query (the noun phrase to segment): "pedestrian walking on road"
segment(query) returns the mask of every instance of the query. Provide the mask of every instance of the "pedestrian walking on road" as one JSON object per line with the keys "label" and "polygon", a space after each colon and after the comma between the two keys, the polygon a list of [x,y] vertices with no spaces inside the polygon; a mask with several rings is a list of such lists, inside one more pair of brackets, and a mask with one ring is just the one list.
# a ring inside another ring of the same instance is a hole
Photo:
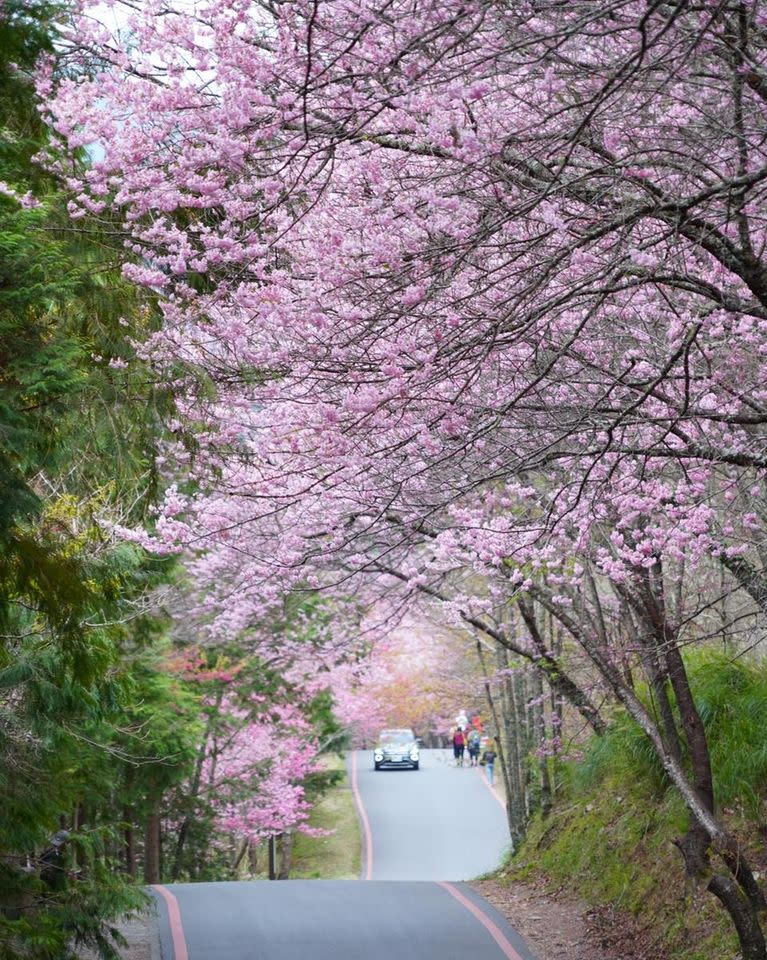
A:
{"label": "pedestrian walking on road", "polygon": [[470,760],[470,764],[473,768],[477,766],[480,752],[480,744],[481,740],[479,731],[475,729],[469,732],[467,740],[467,748]]}
{"label": "pedestrian walking on road", "polygon": [[456,766],[463,766],[464,753],[466,744],[466,740],[464,732],[462,728],[458,727],[453,736],[453,743],[454,755]]}
{"label": "pedestrian walking on road", "polygon": [[482,761],[485,767],[488,782],[492,787],[494,783],[494,765],[496,757],[496,748],[494,739],[490,738],[487,743],[482,757]]}

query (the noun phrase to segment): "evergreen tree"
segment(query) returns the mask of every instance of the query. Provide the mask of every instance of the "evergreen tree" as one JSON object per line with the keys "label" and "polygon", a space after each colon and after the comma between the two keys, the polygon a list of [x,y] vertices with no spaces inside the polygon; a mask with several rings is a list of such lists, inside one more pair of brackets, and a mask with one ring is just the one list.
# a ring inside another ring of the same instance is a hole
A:
{"label": "evergreen tree", "polygon": [[[66,217],[66,202],[55,179],[36,165],[34,157],[46,142],[31,78],[37,59],[51,49],[56,9],[49,4],[10,1],[0,11],[0,957],[64,960],[85,943],[107,958],[116,956],[111,919],[142,904],[142,895],[132,883],[136,853],[130,853],[132,823],[146,817],[157,787],[184,776],[186,724],[178,688],[161,669],[156,650],[163,625],[143,612],[146,598],[167,575],[166,565],[147,561],[137,549],[111,542],[98,518],[131,523],[143,516],[155,492],[154,447],[158,433],[157,396],[126,344],[124,322],[135,330],[151,320],[151,309],[119,275],[108,222],[87,221],[74,233]],[[189,712],[189,731],[198,721]]]}

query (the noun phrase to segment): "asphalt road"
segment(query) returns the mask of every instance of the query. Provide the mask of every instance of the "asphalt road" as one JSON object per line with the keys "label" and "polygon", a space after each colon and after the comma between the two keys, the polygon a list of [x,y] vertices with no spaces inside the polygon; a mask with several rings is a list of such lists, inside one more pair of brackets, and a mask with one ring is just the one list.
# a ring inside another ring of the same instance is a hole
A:
{"label": "asphalt road", "polygon": [[507,842],[504,811],[483,781],[479,770],[452,768],[444,751],[423,751],[420,771],[373,771],[372,754],[360,752],[349,758],[366,848],[363,877],[369,881],[299,881],[180,884],[153,888],[158,904],[162,960],[430,960],[535,960],[526,945],[494,908],[459,880],[495,867]]}
{"label": "asphalt road", "polygon": [[[412,882],[298,881],[182,884],[161,889],[161,949],[164,960],[392,960],[535,960],[522,942],[494,909],[464,885]],[[177,906],[183,927],[183,941],[174,942],[168,907]]]}
{"label": "asphalt road", "polygon": [[[363,878],[377,880],[467,880],[496,868],[509,841],[506,815],[502,805],[486,784],[483,768],[454,768],[452,752],[441,750],[422,750],[419,770],[399,769],[374,770],[372,751],[359,751],[350,759],[363,807],[360,813],[363,826]],[[367,819],[369,831],[364,828]]]}

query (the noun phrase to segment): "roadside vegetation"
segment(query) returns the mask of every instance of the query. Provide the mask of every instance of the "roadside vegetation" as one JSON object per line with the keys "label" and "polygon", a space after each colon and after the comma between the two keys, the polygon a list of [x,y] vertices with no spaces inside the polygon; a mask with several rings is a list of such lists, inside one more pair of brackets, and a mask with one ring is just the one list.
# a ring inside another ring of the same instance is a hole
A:
{"label": "roadside vegetation", "polygon": [[[582,756],[557,764],[558,796],[554,808],[545,817],[540,811],[533,817],[524,844],[499,875],[504,882],[543,877],[592,905],[609,904],[634,916],[657,947],[657,955],[682,960],[736,957],[739,943],[725,912],[704,893],[709,876],[686,877],[678,846],[689,827],[689,815],[677,792],[672,787],[640,727],[622,712],[614,716],[605,735],[583,744]],[[760,873],[765,871],[764,837],[767,826],[767,744],[763,732],[767,727],[767,665],[762,661],[738,659],[724,651],[693,654],[688,659],[691,682],[709,737],[717,799],[729,829],[735,833]]]}
{"label": "roadside vegetation", "polygon": [[292,866],[290,876],[297,879],[359,879],[361,866],[361,839],[359,823],[344,757],[334,754],[323,757],[323,767],[341,773],[343,778],[328,789],[320,800],[314,805],[309,822],[310,827],[327,832],[325,836],[297,835],[294,845]]}
{"label": "roadside vegetation", "polygon": [[121,832],[143,818],[154,777],[152,761],[183,749],[170,721],[183,708],[169,679],[160,672],[154,647],[163,621],[148,614],[145,598],[166,583],[172,566],[104,533],[109,523],[144,521],[155,491],[154,449],[165,398],[125,343],[122,322],[135,329],[152,327],[152,302],[120,277],[118,254],[108,219],[85,221],[77,232],[70,230],[62,184],[32,160],[49,138],[39,115],[31,76],[39,56],[52,52],[51,4],[8,2],[0,10],[0,476],[0,957],[66,960],[74,943],[88,944],[106,958],[116,957],[110,919],[142,904],[143,896],[127,872],[116,869]]}

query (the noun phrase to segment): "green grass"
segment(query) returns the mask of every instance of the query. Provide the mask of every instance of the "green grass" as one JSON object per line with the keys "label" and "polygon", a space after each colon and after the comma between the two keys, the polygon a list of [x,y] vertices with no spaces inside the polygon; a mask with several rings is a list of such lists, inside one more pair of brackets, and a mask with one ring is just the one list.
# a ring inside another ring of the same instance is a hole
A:
{"label": "green grass", "polygon": [[662,799],[638,785],[606,780],[594,791],[584,796],[571,797],[546,820],[535,819],[522,850],[505,870],[506,879],[544,877],[567,888],[591,905],[608,903],[639,918],[641,923],[652,927],[669,954],[677,960],[728,960],[737,956],[737,937],[717,901],[703,890],[686,891],[682,858],[671,841],[683,834],[687,812],[670,789]]}
{"label": "green grass", "polygon": [[741,806],[749,819],[758,820],[764,818],[763,799],[767,791],[767,667],[740,660],[730,664],[725,656],[720,654],[697,658],[693,678],[696,701],[710,738],[713,766],[716,776],[715,786],[718,803],[725,807],[733,805]]}
{"label": "green grass", "polygon": [[[359,879],[361,865],[361,843],[358,820],[347,775],[340,784],[330,789],[313,810],[310,821],[311,826],[335,831],[328,837],[312,837],[302,834],[297,835],[294,843],[293,864],[290,874],[291,878],[344,879]],[[326,762],[329,769],[345,770],[345,760],[335,755],[327,757]]]}
{"label": "green grass", "polygon": [[[508,880],[545,877],[571,890],[590,904],[608,903],[634,914],[656,934],[668,955],[678,960],[729,960],[738,956],[737,939],[727,916],[706,890],[686,888],[682,859],[673,842],[684,834],[689,816],[675,790],[670,786],[643,733],[626,715],[618,714],[605,737],[592,740],[582,760],[563,769],[564,786],[554,812],[545,820],[535,819],[523,847],[502,873]],[[767,666],[751,661],[730,661],[723,654],[697,653],[688,663],[694,693],[709,736],[717,797],[722,815],[748,845],[760,868],[762,856],[758,833],[764,826],[764,799],[767,794]]]}

